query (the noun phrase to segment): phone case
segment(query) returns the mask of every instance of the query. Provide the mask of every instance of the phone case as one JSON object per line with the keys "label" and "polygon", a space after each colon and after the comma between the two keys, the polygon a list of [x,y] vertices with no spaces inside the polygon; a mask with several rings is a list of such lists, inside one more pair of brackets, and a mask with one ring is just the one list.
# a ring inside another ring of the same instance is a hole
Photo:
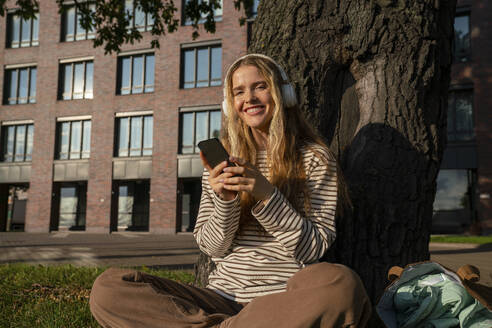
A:
{"label": "phone case", "polygon": [[229,162],[229,165],[232,165],[229,161],[229,155],[221,143],[216,137],[211,139],[205,140],[198,143],[198,146],[203,153],[209,164],[213,168],[225,160]]}

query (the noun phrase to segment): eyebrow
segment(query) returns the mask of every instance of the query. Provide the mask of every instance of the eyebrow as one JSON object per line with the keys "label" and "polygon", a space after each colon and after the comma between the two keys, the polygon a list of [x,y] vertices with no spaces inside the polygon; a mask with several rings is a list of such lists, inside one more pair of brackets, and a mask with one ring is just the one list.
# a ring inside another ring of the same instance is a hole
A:
{"label": "eyebrow", "polygon": [[[267,82],[263,80],[255,82],[254,83],[253,81],[252,86],[255,87],[259,85],[264,84],[268,86]],[[243,90],[244,88],[244,86],[242,85],[239,86],[232,89],[234,91],[239,90]]]}

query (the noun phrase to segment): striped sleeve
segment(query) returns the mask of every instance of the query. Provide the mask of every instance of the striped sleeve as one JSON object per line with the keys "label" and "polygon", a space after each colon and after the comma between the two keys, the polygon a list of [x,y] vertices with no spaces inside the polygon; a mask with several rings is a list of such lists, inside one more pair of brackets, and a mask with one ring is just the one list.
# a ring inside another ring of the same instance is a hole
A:
{"label": "striped sleeve", "polygon": [[228,201],[221,200],[215,193],[209,184],[208,179],[208,172],[205,170],[202,178],[202,192],[198,216],[193,234],[201,251],[212,257],[223,257],[228,251],[231,245],[239,225],[240,210],[239,197],[236,197],[234,200]]}
{"label": "striped sleeve", "polygon": [[303,156],[310,156],[306,182],[309,190],[311,206],[309,213],[304,217],[300,214],[282,194],[276,187],[274,192],[263,208],[256,206],[251,210],[253,214],[264,228],[275,237],[288,253],[301,265],[317,261],[333,243],[336,235],[335,226],[335,215],[337,200],[337,184],[336,163],[331,154],[325,150],[320,150],[318,156],[310,152]]}

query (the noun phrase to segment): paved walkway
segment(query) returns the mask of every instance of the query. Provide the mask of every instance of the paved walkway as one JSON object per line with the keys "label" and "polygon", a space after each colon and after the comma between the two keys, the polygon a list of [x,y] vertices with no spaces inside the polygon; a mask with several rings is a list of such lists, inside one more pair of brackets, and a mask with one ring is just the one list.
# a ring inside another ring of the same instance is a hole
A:
{"label": "paved walkway", "polygon": [[[160,235],[145,233],[90,234],[83,232],[30,233],[16,232],[0,233],[0,264],[18,262],[36,264],[54,264],[69,263],[82,266],[150,266],[173,269],[192,269],[197,259],[199,252],[192,234]],[[481,282],[492,287],[492,244],[483,245],[467,244],[444,244],[430,243],[431,259],[455,270],[464,264],[472,264],[481,269]]]}
{"label": "paved walkway", "polygon": [[10,232],[8,233],[0,233],[0,264],[7,263],[56,264],[69,263],[79,266],[151,266],[174,269],[192,269],[200,252],[191,233],[174,235],[158,235],[146,233],[130,233],[92,234],[77,232],[65,233],[61,232],[53,233],[34,233]]}
{"label": "paved walkway", "polygon": [[470,264],[479,268],[481,273],[480,282],[484,284],[492,287],[492,244],[479,245],[473,244],[462,244],[452,243],[448,244],[442,243],[431,243],[430,246],[431,260],[437,262],[454,270],[456,270],[461,266],[465,264]]}

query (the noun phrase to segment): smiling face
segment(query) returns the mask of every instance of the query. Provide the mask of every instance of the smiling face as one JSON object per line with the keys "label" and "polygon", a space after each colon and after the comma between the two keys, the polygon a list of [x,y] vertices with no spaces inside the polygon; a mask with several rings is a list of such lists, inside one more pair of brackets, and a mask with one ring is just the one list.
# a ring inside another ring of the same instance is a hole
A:
{"label": "smiling face", "polygon": [[265,79],[256,66],[246,65],[238,68],[232,75],[232,91],[234,108],[243,122],[251,128],[259,130],[263,132],[267,132],[272,118],[275,106],[270,89]]}

